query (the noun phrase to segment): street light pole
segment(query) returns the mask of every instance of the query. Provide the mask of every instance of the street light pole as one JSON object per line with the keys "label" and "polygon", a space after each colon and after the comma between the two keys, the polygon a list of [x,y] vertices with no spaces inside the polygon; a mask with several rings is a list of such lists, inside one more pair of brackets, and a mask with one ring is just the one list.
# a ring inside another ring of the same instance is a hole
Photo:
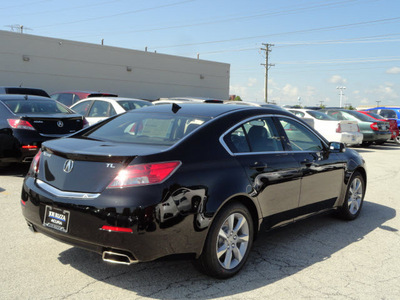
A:
{"label": "street light pole", "polygon": [[339,87],[335,87],[340,90],[340,95],[339,93],[340,97],[340,108],[342,108],[342,103],[343,97],[344,93],[343,95],[343,90],[347,88],[343,86],[337,86]]}

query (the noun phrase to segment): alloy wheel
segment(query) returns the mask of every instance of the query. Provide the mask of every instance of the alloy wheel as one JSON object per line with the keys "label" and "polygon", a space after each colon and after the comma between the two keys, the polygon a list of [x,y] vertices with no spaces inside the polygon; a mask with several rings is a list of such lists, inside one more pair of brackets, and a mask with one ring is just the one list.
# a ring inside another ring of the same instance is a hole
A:
{"label": "alloy wheel", "polygon": [[352,182],[349,189],[348,200],[348,206],[349,212],[353,215],[354,215],[359,211],[361,204],[363,196],[363,185],[361,180],[357,177],[352,181]]}
{"label": "alloy wheel", "polygon": [[249,244],[249,225],[244,215],[240,213],[234,213],[229,215],[222,225],[219,231],[217,241],[216,247],[216,251],[217,257],[219,262],[222,267],[229,270],[235,268],[242,260],[245,254]]}

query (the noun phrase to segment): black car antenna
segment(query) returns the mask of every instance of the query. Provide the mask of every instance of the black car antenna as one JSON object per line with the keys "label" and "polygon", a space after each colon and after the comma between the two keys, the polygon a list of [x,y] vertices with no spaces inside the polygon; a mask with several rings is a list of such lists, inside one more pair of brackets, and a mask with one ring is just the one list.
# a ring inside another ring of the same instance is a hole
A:
{"label": "black car antenna", "polygon": [[174,103],[172,103],[172,111],[174,114],[178,112],[181,108],[178,104]]}

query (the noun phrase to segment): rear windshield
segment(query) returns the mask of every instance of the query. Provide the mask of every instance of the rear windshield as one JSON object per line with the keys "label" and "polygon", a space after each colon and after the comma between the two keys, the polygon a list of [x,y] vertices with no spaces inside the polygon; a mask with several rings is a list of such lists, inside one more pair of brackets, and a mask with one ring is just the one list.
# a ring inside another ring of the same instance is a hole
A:
{"label": "rear windshield", "polygon": [[153,105],[149,102],[141,101],[120,100],[118,101],[117,101],[126,111],[144,107],[146,106],[150,106]]}
{"label": "rear windshield", "polygon": [[382,119],[383,117],[382,116],[375,113],[369,111],[368,113],[367,111],[368,115],[369,115],[376,119]]}
{"label": "rear windshield", "polygon": [[359,120],[369,122],[375,122],[375,120],[369,116],[366,115],[356,111],[349,111],[351,110],[345,112],[355,117]]}
{"label": "rear windshield", "polygon": [[307,111],[308,115],[309,114],[313,117],[319,120],[336,120],[336,119],[324,113],[317,111]]}
{"label": "rear windshield", "polygon": [[146,144],[171,146],[210,119],[208,118],[193,116],[187,116],[158,113],[128,113],[119,116],[111,120],[103,125],[88,132],[82,136],[98,140],[122,143]]}
{"label": "rear windshield", "polygon": [[3,103],[15,114],[51,114],[60,113],[66,114],[73,113],[61,104],[50,99],[48,100],[3,100]]}

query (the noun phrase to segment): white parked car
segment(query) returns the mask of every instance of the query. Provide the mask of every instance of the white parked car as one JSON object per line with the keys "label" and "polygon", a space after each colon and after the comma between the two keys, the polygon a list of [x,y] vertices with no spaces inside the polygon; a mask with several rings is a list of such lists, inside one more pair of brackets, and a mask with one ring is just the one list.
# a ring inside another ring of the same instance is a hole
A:
{"label": "white parked car", "polygon": [[362,143],[363,139],[363,135],[360,131],[357,121],[349,121],[345,120],[339,121],[330,116],[316,110],[302,109],[289,109],[289,111],[297,116],[302,118],[322,135],[329,141],[341,142],[347,145],[358,145]]}
{"label": "white parked car", "polygon": [[126,111],[143,107],[153,105],[151,102],[144,100],[132,98],[112,97],[92,97],[83,99],[71,106],[70,108],[76,112],[76,113],[81,114],[85,117],[89,124],[92,125],[107,118],[117,114],[120,114]]}

